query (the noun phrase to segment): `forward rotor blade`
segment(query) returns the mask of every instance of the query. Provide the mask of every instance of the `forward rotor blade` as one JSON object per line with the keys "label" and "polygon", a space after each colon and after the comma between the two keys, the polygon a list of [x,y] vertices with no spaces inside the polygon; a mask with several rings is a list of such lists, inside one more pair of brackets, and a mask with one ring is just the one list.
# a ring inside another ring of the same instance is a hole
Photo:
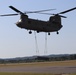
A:
{"label": "forward rotor blade", "polygon": [[0,15],[1,16],[14,16],[19,14],[6,14],[4,15]]}
{"label": "forward rotor blade", "polygon": [[25,14],[14,7],[13,6],[9,6],[10,8],[16,12],[24,15]]}
{"label": "forward rotor blade", "polygon": [[76,9],[76,7],[73,8],[59,13],[57,14],[62,14],[72,11]]}
{"label": "forward rotor blade", "polygon": [[47,10],[43,10],[35,11],[26,11],[26,13],[36,13],[43,12],[55,10],[57,9],[45,9]]}
{"label": "forward rotor blade", "polygon": [[30,13],[36,13],[48,11],[55,10],[57,9],[49,9],[45,10],[33,11],[27,11],[24,13],[12,6],[9,6],[11,9],[18,13],[25,15],[27,12],[27,14]]}

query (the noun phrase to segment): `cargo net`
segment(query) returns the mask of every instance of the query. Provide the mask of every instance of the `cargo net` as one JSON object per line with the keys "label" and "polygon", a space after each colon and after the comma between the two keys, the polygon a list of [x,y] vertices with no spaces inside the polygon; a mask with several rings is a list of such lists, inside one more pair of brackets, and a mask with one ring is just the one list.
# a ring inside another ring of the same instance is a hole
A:
{"label": "cargo net", "polygon": [[[36,32],[34,30],[35,40],[36,50],[36,54],[39,55],[39,48],[37,38]],[[45,39],[44,50],[44,54],[47,54],[47,33],[45,33]]]}

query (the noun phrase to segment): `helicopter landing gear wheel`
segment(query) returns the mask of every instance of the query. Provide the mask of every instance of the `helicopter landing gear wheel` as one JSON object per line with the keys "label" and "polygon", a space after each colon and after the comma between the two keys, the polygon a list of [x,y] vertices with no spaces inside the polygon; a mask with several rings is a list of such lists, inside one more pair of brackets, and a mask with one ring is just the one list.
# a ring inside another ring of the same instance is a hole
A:
{"label": "helicopter landing gear wheel", "polygon": [[36,32],[39,33],[39,31]]}
{"label": "helicopter landing gear wheel", "polygon": [[50,35],[50,32],[47,34]]}
{"label": "helicopter landing gear wheel", "polygon": [[32,31],[29,31],[29,34],[32,34]]}
{"label": "helicopter landing gear wheel", "polygon": [[57,34],[59,34],[59,32],[57,30]]}

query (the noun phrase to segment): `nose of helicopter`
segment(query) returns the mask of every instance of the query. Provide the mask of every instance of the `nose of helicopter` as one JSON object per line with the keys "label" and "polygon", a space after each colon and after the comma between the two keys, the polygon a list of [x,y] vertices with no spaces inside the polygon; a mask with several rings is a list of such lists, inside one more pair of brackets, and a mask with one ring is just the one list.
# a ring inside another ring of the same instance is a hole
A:
{"label": "nose of helicopter", "polygon": [[16,25],[21,28],[22,28],[22,26],[21,22],[17,22]]}

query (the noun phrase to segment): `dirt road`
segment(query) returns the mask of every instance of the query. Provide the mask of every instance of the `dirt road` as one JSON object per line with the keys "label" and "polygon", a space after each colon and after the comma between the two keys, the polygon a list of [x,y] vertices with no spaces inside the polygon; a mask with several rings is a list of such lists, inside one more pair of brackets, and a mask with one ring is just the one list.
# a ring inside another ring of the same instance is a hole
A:
{"label": "dirt road", "polygon": [[66,66],[68,67],[64,66],[45,66],[41,67],[39,66],[40,67],[36,66],[29,67],[31,66],[27,67],[29,66],[24,67],[26,66],[17,66],[19,67],[15,66],[17,67],[0,67],[0,72],[29,72],[42,73],[76,73],[76,66]]}

